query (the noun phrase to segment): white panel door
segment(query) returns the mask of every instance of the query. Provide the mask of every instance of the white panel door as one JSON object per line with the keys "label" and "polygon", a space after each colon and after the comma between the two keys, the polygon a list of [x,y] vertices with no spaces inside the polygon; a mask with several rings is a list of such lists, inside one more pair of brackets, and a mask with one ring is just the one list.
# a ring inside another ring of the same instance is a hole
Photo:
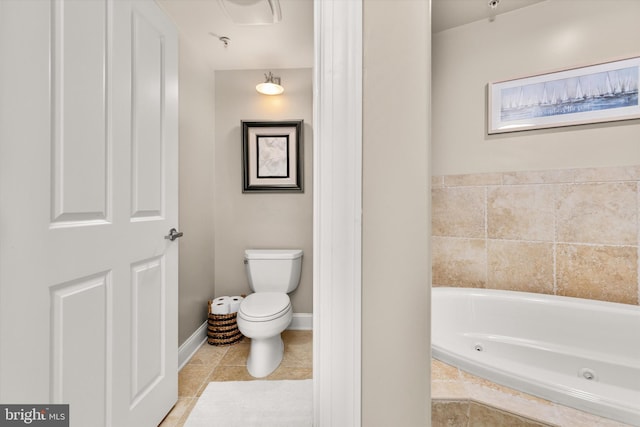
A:
{"label": "white panel door", "polygon": [[156,426],[177,400],[177,242],[164,238],[178,224],[177,189],[177,35],[171,23],[151,0],[0,0],[0,403],[70,403],[71,426]]}

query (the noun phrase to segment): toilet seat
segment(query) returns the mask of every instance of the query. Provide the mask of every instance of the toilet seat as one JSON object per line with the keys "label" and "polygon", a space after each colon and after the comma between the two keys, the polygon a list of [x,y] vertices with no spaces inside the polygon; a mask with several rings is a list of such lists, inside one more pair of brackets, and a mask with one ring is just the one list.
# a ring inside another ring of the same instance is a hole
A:
{"label": "toilet seat", "polygon": [[242,302],[237,315],[247,321],[254,322],[264,322],[276,319],[281,317],[291,310],[291,305],[289,296],[285,293],[273,292],[259,292],[248,295]]}

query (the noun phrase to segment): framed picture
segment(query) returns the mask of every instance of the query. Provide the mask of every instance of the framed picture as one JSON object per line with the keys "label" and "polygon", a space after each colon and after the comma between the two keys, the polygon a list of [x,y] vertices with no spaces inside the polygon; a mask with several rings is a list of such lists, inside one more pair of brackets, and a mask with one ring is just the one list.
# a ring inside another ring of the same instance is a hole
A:
{"label": "framed picture", "polygon": [[612,121],[640,118],[640,105],[638,99],[638,83],[640,79],[640,57],[637,57],[527,77],[488,84],[488,134]]}
{"label": "framed picture", "polygon": [[242,121],[243,185],[243,192],[303,192],[303,135],[302,131],[303,120],[295,121],[278,121],[268,122]]}

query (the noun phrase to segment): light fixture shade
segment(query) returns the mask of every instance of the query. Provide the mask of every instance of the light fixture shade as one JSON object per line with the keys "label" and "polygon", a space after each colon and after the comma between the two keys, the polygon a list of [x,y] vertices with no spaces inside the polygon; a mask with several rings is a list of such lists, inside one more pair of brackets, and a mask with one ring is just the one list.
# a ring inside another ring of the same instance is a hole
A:
{"label": "light fixture shade", "polygon": [[274,77],[270,71],[268,74],[265,74],[265,82],[256,85],[256,90],[260,93],[266,95],[278,95],[283,94],[284,90],[283,86],[281,86],[280,81],[280,77]]}
{"label": "light fixture shade", "polygon": [[259,93],[267,95],[278,95],[283,93],[285,89],[281,86],[277,84],[273,83],[261,83],[257,85],[256,84],[256,89]]}

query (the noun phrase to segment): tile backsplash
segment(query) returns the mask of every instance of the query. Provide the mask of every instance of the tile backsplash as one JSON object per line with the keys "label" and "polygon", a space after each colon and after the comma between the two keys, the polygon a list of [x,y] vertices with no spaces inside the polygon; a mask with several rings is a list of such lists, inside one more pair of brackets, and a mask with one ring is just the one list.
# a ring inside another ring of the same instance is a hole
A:
{"label": "tile backsplash", "polygon": [[561,295],[631,304],[640,304],[639,257],[640,166],[435,176],[432,180],[432,252],[433,286],[454,286],[502,289]]}

